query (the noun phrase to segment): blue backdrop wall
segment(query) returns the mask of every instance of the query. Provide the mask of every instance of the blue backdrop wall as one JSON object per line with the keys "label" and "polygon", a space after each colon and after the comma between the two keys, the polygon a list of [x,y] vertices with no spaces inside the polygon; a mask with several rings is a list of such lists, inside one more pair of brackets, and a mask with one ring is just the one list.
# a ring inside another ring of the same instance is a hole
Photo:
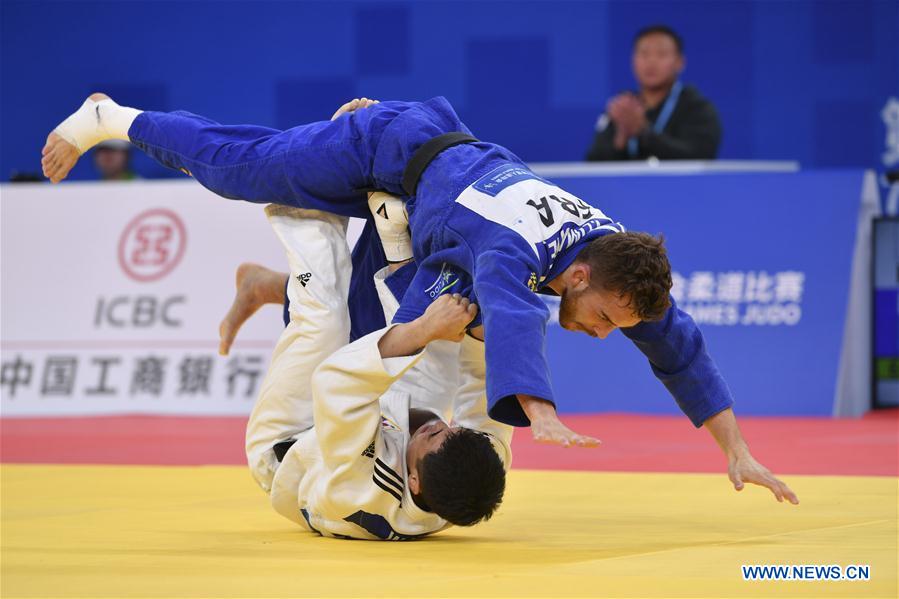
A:
{"label": "blue backdrop wall", "polygon": [[[188,109],[225,122],[251,122],[283,128],[302,121],[326,118],[341,101],[356,96],[409,99],[446,95],[478,136],[508,145],[528,161],[580,160],[591,138],[594,121],[610,95],[633,86],[629,63],[632,34],[640,27],[657,21],[669,24],[684,34],[688,64],[684,79],[697,85],[718,106],[725,128],[721,158],[798,159],[805,166],[875,166],[885,139],[880,111],[889,95],[899,95],[899,3],[894,1],[767,1],[449,2],[214,2],[194,1],[62,2],[3,0],[2,6],[2,136],[0,178],[7,179],[13,170],[39,171],[39,150],[47,132],[91,91],[105,90],[124,103],[160,110]],[[147,177],[165,173],[140,157],[136,167]],[[75,171],[76,179],[94,176],[88,160]]]}

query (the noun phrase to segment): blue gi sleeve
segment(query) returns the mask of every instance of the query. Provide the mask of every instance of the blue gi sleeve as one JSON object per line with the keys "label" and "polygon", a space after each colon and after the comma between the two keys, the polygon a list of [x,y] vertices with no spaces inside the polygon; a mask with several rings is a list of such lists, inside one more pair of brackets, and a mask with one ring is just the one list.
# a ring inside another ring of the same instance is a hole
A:
{"label": "blue gi sleeve", "polygon": [[708,352],[701,332],[692,318],[677,307],[672,297],[672,304],[661,321],[644,322],[634,327],[620,329],[649,360],[653,373],[665,386],[683,411],[697,428],[701,427],[705,420],[733,405],[733,399],[724,379]]}
{"label": "blue gi sleeve", "polygon": [[477,256],[474,280],[474,290],[479,300],[483,318],[487,372],[486,383],[489,416],[497,421],[514,426],[530,426],[529,422],[515,394],[531,395],[554,403],[548,363],[545,354],[545,333],[549,312],[545,304],[526,284],[537,267],[535,255],[531,269],[521,255],[512,255],[506,251],[492,250]]}

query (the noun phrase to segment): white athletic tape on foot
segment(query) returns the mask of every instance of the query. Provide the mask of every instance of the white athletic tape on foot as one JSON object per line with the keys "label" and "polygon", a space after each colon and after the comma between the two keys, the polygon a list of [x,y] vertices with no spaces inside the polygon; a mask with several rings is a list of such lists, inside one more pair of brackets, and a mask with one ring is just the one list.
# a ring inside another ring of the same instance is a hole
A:
{"label": "white athletic tape on foot", "polygon": [[76,148],[80,155],[95,145],[105,140],[114,139],[129,141],[128,131],[134,120],[141,111],[128,107],[121,106],[110,99],[106,99],[98,101],[87,99],[80,108],[61,123],[54,131],[58,135]]}

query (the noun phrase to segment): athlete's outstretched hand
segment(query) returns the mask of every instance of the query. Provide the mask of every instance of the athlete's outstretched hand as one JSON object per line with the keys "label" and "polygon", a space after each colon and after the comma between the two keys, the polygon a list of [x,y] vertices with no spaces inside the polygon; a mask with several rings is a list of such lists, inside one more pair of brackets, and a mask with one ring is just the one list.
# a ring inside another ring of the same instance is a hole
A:
{"label": "athlete's outstretched hand", "polygon": [[571,430],[560,421],[556,413],[555,408],[550,402],[534,397],[519,394],[518,398],[525,413],[531,422],[531,429],[534,440],[539,443],[560,445],[564,447],[576,446],[581,447],[595,447],[601,444],[601,441],[595,438],[577,433]]}
{"label": "athlete's outstretched hand", "polygon": [[747,482],[768,488],[775,496],[778,501],[782,503],[785,499],[795,506],[799,504],[798,497],[785,483],[777,478],[765,467],[753,458],[748,452],[731,458],[728,465],[728,476],[736,491],[741,491]]}
{"label": "athlete's outstretched hand", "polygon": [[355,111],[379,103],[379,101],[366,98],[356,98],[342,105],[334,114],[331,118],[332,121],[336,119],[343,114]]}
{"label": "athlete's outstretched hand", "polygon": [[792,504],[797,505],[799,501],[795,493],[784,483],[777,478],[751,455],[748,445],[743,438],[732,409],[728,408],[705,420],[703,425],[710,433],[721,448],[728,460],[728,476],[736,491],[742,491],[746,482],[769,488],[781,504],[785,498]]}

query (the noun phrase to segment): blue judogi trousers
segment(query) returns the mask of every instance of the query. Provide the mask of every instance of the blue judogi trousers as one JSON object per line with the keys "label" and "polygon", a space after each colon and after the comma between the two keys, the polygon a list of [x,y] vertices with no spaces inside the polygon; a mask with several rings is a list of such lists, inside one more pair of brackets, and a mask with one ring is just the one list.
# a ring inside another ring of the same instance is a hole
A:
{"label": "blue judogi trousers", "polygon": [[222,125],[204,117],[183,111],[167,113],[147,111],[137,117],[128,132],[131,142],[163,165],[187,172],[206,188],[225,198],[262,203],[275,203],[301,208],[322,210],[346,216],[364,218],[368,216],[367,191],[381,190],[403,197],[402,175],[409,158],[426,140],[454,130],[470,133],[444,98],[436,98],[425,102],[387,101],[330,121],[315,122],[282,131],[253,125]]}
{"label": "blue judogi trousers", "polygon": [[445,99],[436,98],[425,103],[388,101],[334,120],[301,125],[284,131],[255,125],[223,125],[202,116],[183,111],[167,113],[146,111],[136,118],[128,133],[132,143],[163,165],[187,172],[206,188],[225,198],[262,203],[277,203],[301,208],[316,209],[368,220],[353,252],[353,270],[350,287],[351,340],[386,326],[372,277],[387,262],[367,205],[367,190],[379,189],[402,196],[401,179],[406,162],[416,148],[432,137],[451,131],[467,131]]}

